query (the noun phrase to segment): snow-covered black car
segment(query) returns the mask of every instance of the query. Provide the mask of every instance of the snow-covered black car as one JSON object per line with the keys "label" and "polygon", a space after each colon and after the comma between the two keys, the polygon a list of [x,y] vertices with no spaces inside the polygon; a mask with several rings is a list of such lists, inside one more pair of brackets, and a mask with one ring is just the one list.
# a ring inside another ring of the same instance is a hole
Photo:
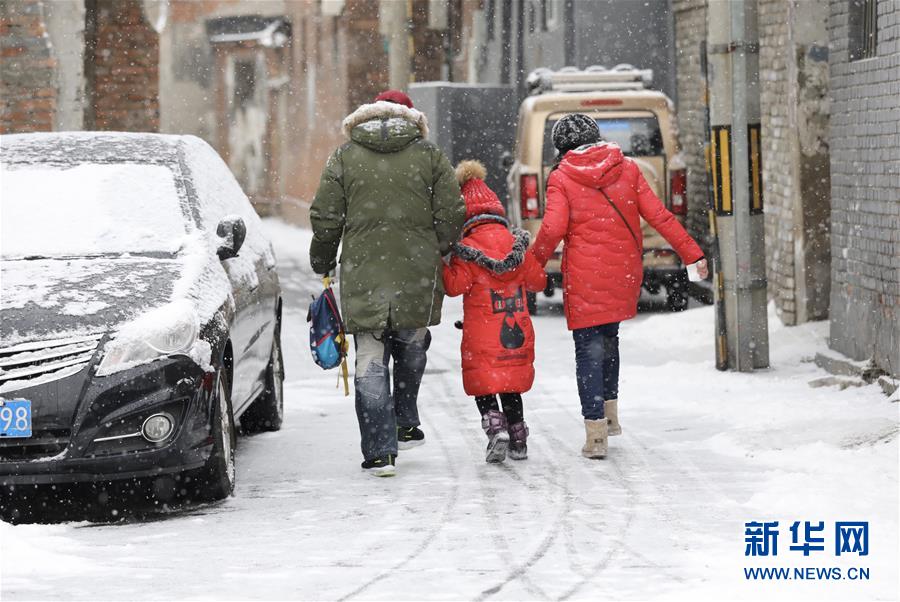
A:
{"label": "snow-covered black car", "polygon": [[233,491],[236,420],[245,431],[276,430],[281,427],[283,366],[280,345],[281,292],[273,252],[261,229],[260,220],[225,163],[209,145],[196,137],[111,133],[64,133],[0,136],[0,225],[0,287],[0,485],[51,483],[178,475],[184,488],[210,500],[225,497]]}

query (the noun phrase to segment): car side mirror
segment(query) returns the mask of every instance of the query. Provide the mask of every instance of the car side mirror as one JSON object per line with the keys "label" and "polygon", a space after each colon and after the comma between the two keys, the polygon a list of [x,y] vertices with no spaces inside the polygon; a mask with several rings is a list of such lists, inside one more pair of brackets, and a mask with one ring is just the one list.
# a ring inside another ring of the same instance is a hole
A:
{"label": "car side mirror", "polygon": [[242,218],[238,216],[226,216],[218,224],[216,233],[221,240],[217,250],[217,254],[220,260],[224,260],[237,257],[246,237],[246,226]]}
{"label": "car side mirror", "polygon": [[510,151],[504,151],[501,156],[500,162],[501,166],[504,170],[509,170],[513,166],[514,162],[514,157]]}

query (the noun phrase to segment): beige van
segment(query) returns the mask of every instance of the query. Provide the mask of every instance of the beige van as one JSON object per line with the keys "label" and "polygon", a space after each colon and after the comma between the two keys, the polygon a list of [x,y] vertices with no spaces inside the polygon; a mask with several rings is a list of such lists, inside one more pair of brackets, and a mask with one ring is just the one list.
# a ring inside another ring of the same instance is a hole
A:
{"label": "beige van", "polygon": [[[507,156],[509,197],[508,212],[512,223],[529,231],[535,237],[540,227],[545,206],[546,181],[556,156],[551,137],[552,126],[565,114],[582,113],[595,118],[604,139],[619,144],[624,154],[637,162],[650,186],[683,224],[687,211],[685,164],[680,154],[673,103],[664,93],[646,87],[652,78],[652,71],[635,69],[627,64],[610,69],[592,67],[583,71],[572,68],[555,71],[539,69],[527,78],[532,93],[520,105],[514,154]],[[644,247],[644,288],[654,295],[665,287],[667,306],[672,310],[683,310],[687,304],[687,283],[684,268],[678,256],[658,233],[642,220]],[[545,295],[551,297],[562,282],[560,268],[562,244],[546,267],[549,277]],[[529,299],[529,309],[536,310],[536,299],[533,294]]]}

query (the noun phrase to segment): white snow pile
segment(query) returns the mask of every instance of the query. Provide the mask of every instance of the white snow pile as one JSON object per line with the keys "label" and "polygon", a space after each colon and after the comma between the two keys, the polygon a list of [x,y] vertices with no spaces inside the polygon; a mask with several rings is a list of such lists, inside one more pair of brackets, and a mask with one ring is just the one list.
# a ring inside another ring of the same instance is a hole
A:
{"label": "white snow pile", "polygon": [[155,252],[175,253],[180,246],[186,230],[172,171],[165,166],[133,164],[81,164],[65,168],[47,165],[28,165],[11,169],[4,166],[0,192],[3,198],[0,252],[3,258],[34,256],[81,256],[102,253]]}

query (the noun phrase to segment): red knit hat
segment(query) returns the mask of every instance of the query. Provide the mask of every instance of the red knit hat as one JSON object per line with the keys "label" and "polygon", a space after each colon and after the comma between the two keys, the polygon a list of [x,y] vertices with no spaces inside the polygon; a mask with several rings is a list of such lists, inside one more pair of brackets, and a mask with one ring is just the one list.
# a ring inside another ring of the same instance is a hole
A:
{"label": "red knit hat", "polygon": [[375,101],[385,101],[403,105],[409,108],[414,108],[413,102],[408,95],[401,91],[392,89],[381,92],[375,99]]}
{"label": "red knit hat", "polygon": [[483,214],[491,214],[505,217],[505,210],[497,195],[483,182],[486,175],[486,169],[480,162],[473,160],[461,161],[456,168],[456,176],[461,188],[466,207],[466,219]]}

